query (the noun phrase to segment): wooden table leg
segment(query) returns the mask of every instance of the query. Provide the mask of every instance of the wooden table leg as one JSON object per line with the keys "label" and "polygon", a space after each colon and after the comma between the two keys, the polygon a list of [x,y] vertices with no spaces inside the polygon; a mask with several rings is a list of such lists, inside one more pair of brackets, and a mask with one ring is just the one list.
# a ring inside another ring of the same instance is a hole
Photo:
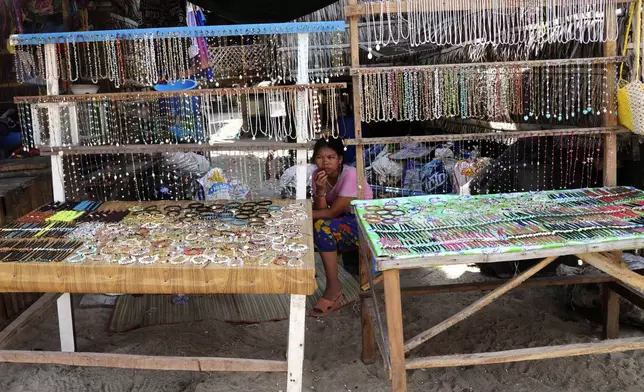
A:
{"label": "wooden table leg", "polygon": [[288,368],[287,392],[302,392],[305,333],[306,303],[306,295],[291,295],[289,323],[288,352],[287,354]]}
{"label": "wooden table leg", "polygon": [[603,339],[615,339],[619,337],[619,324],[620,304],[619,295],[609,286],[611,285],[606,283],[601,285],[603,322]]}
{"label": "wooden table leg", "polygon": [[58,317],[61,351],[66,352],[75,352],[75,337],[73,313],[71,298],[70,293],[63,293],[57,300],[57,313]]}
{"label": "wooden table leg", "polygon": [[[376,341],[372,321],[367,312],[366,298],[360,297],[362,332],[362,361],[366,364],[370,364],[375,362],[376,352]],[[362,287],[370,282],[368,276],[369,272],[368,268],[371,268],[370,257],[370,252],[363,247],[359,250],[360,254],[359,258],[360,286]]]}
{"label": "wooden table leg", "polygon": [[392,391],[396,392],[406,392],[406,382],[405,355],[403,329],[399,270],[385,270],[384,275],[386,317],[387,321],[391,366]]}

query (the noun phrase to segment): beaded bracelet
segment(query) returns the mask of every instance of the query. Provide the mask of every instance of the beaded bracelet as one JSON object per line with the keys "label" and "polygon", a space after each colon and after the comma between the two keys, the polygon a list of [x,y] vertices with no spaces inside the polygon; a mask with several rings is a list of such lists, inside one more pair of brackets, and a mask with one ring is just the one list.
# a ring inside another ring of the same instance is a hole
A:
{"label": "beaded bracelet", "polygon": [[176,265],[183,264],[187,261],[187,257],[183,256],[185,255],[178,254],[168,258],[168,263]]}
{"label": "beaded bracelet", "polygon": [[216,254],[210,257],[213,263],[218,264],[228,264],[230,260],[230,257],[226,256],[227,255]]}
{"label": "beaded bracelet", "polygon": [[258,264],[262,266],[267,266],[271,264],[272,264],[275,258],[273,255],[264,255],[260,257],[258,261]]}
{"label": "beaded bracelet", "polygon": [[248,222],[244,220],[235,218],[230,222],[233,226],[243,227],[248,225]]}
{"label": "beaded bracelet", "polygon": [[288,267],[299,267],[303,265],[304,263],[304,262],[301,258],[293,257],[289,257],[287,264]]}
{"label": "beaded bracelet", "polygon": [[295,243],[296,244],[292,244],[288,245],[288,249],[295,252],[301,253],[305,253],[307,252],[309,248],[307,245],[303,244]]}
{"label": "beaded bracelet", "polygon": [[199,248],[187,248],[182,252],[187,256],[194,256],[203,254],[203,249]]}
{"label": "beaded bracelet", "polygon": [[204,265],[209,263],[210,261],[211,263],[211,258],[205,255],[200,255],[196,256],[190,257],[190,261],[192,264],[199,265]]}
{"label": "beaded bracelet", "polygon": [[133,264],[136,260],[135,258],[129,255],[124,255],[117,259],[118,264],[122,265],[126,265]]}
{"label": "beaded bracelet", "polygon": [[80,263],[85,261],[86,257],[84,254],[80,253],[76,253],[66,259],[67,262],[72,263]]}
{"label": "beaded bracelet", "polygon": [[159,255],[148,255],[138,258],[138,263],[141,264],[145,265],[152,264],[156,263],[159,257],[157,256]]}

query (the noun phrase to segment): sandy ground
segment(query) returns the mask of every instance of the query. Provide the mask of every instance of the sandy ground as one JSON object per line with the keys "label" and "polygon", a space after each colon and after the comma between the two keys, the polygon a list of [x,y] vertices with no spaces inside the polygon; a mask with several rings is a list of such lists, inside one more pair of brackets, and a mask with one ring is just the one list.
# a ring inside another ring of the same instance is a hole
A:
{"label": "sandy ground", "polygon": [[[644,351],[510,364],[452,368],[408,372],[409,391],[453,391],[457,392],[490,391],[643,391],[644,378],[640,366],[644,361]],[[415,351],[414,355],[461,353],[599,340],[601,327],[578,316],[564,303],[563,287],[514,291],[476,315],[447,331]],[[164,355],[231,356],[277,359],[285,358],[288,325],[286,321],[253,325],[232,325],[221,322],[205,322],[188,325],[156,326],[120,334],[106,333],[111,309],[77,309],[77,349],[84,351]],[[195,392],[218,391],[285,391],[286,375],[279,373],[214,373],[170,372],[0,364],[0,392]],[[327,391],[386,391],[390,388],[380,358],[374,365],[364,365],[360,360],[360,340],[358,307],[345,308],[323,320],[307,319],[304,390]],[[406,337],[429,327],[474,301],[481,295],[476,293],[456,294],[403,298]],[[56,350],[58,345],[55,311],[53,307],[43,322],[26,333],[10,348]],[[447,270],[419,270],[403,273],[403,284],[428,284],[480,280],[480,274],[457,268]],[[641,331],[623,327],[622,336],[637,336]]]}

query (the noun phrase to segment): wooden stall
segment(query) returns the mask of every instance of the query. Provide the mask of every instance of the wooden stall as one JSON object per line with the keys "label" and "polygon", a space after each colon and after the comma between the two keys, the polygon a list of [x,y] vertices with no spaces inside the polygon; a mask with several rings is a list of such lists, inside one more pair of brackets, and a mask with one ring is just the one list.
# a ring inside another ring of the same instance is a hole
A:
{"label": "wooden stall", "polygon": [[[305,297],[315,290],[310,203],[261,200],[262,205],[277,207],[273,212],[253,210],[253,216],[230,206],[254,207],[249,191],[213,197],[219,184],[232,190],[232,184],[220,181],[213,162],[217,151],[240,154],[280,151],[295,158],[296,199],[306,200],[308,146],[321,129],[323,116],[334,125],[337,117],[336,90],[347,86],[341,83],[310,84],[309,34],[331,34],[345,31],[343,21],[147,29],[11,35],[11,42],[17,52],[17,80],[45,79],[48,97],[15,97],[26,145],[50,155],[55,216],[64,209],[62,219],[39,218],[52,211],[38,211],[39,216],[26,219],[42,231],[43,238],[23,238],[19,231],[7,230],[18,238],[2,239],[5,264],[0,269],[0,286],[14,292],[36,290],[63,294],[56,297],[62,353],[2,352],[0,361],[175,370],[216,371],[288,371],[287,391],[302,391]],[[70,292],[87,293],[284,293],[291,295],[288,362],[223,358],[174,358],[75,353],[73,314],[70,296]],[[203,53],[203,65],[194,62],[190,43],[228,37],[247,39],[262,36],[266,55],[250,75],[244,59],[237,74],[226,76],[227,89],[211,76],[197,75],[210,59]],[[83,200],[173,200],[167,203],[148,204],[104,203],[96,213],[127,209],[128,235],[118,230],[95,244],[88,239],[49,238],[45,236],[75,225],[82,215],[95,222],[104,218],[91,214],[86,205],[67,202]],[[129,92],[88,95],[60,95],[61,81],[75,82],[83,72],[118,89],[127,86]],[[291,50],[281,51],[267,44],[283,34],[295,39],[282,40]],[[200,212],[180,200],[207,199]],[[269,239],[259,226],[285,230]],[[244,202],[223,207],[215,199],[240,199]],[[220,241],[214,247],[202,238],[208,232]],[[262,78],[274,80],[274,87],[254,84]],[[249,252],[260,242],[264,255]],[[246,173],[258,169],[240,165],[235,168]],[[181,231],[181,224],[203,232]],[[158,91],[136,92],[142,85]],[[178,212],[182,220],[167,225]],[[154,245],[145,239],[148,233],[156,238]],[[250,134],[246,141],[237,140],[243,132]],[[168,241],[175,252],[166,254]],[[218,135],[223,128],[234,135]],[[217,184],[199,185],[199,179]],[[146,44],[133,46],[145,36]],[[199,248],[182,240],[201,243]],[[132,243],[119,242],[128,237]],[[333,135],[338,127],[331,125]]]}
{"label": "wooden stall", "polygon": [[[391,376],[393,391],[406,391],[406,370],[459,366],[466,366],[513,362],[644,349],[644,338],[614,339],[598,343],[583,343],[546,347],[535,347],[493,352],[406,358],[414,349],[479,311],[512,289],[572,284],[593,283],[613,284],[629,294],[644,288],[644,277],[628,269],[621,259],[619,251],[641,248],[644,244],[641,207],[644,203],[644,192],[631,188],[621,187],[466,197],[436,195],[354,202],[363,241],[375,256],[375,269],[384,273],[384,312],[380,307],[380,293],[373,289],[365,299],[365,311],[369,320],[368,327],[363,329],[363,341],[377,341],[385,365]],[[429,287],[401,288],[399,273],[401,269],[412,269],[454,264],[489,263],[528,259],[542,259],[538,263],[506,282],[490,284],[461,284]],[[405,340],[401,296],[489,290],[487,294],[455,315],[423,332]],[[575,255],[604,273],[600,275],[529,279],[560,256]],[[605,338],[617,338],[619,327],[619,305],[609,302],[605,315]],[[396,222],[386,220],[388,216],[402,217]],[[637,303],[642,303],[640,296],[632,295]]]}
{"label": "wooden stall", "polygon": [[[18,223],[3,229],[0,241],[0,290],[11,292],[29,292],[38,291],[50,293],[6,329],[0,337],[0,347],[5,344],[59,298],[60,293],[99,293],[112,292],[138,294],[179,293],[195,294],[238,293],[270,294],[281,293],[291,294],[288,352],[288,361],[228,358],[159,357],[118,354],[2,351],[0,361],[7,362],[64,364],[71,365],[168,370],[219,371],[289,371],[289,390],[300,390],[304,343],[305,297],[315,291],[315,271],[311,230],[311,202],[275,200],[262,201],[193,203],[187,202],[107,202],[92,210],[58,210],[36,228],[33,217],[26,217],[31,223],[26,225]],[[74,351],[73,320],[66,320],[69,330],[61,330],[62,351]],[[273,218],[244,218],[242,214],[263,213],[270,205]],[[224,214],[230,224],[212,218],[216,214]],[[71,314],[59,304],[59,318]],[[56,220],[71,214],[84,223],[71,219]],[[109,223],[100,221],[111,215]],[[84,206],[96,204],[79,203]]]}
{"label": "wooden stall", "polygon": [[[445,51],[453,52],[455,46],[470,47],[516,44],[523,49],[529,36],[544,46],[564,42],[553,38],[562,34],[558,29],[563,18],[552,24],[537,10],[528,11],[548,32],[535,35],[522,13],[535,5],[520,1],[503,4],[488,1],[477,2],[406,1],[361,2],[349,0],[345,12],[350,28],[351,68],[356,139],[349,142],[357,147],[358,185],[363,183],[369,148],[377,144],[402,146],[405,142],[435,147],[442,143],[458,143],[469,140],[507,138],[506,145],[524,140],[523,155],[542,150],[538,140],[550,138],[550,145],[591,137],[598,153],[586,162],[601,163],[601,176],[596,172],[594,181],[580,184],[533,181],[531,190],[617,186],[617,138],[625,129],[618,126],[616,104],[617,70],[626,57],[618,57],[617,38],[624,31],[617,28],[618,17],[632,2],[628,20],[640,20],[641,1],[592,2],[603,7],[601,26],[590,40],[603,49],[598,57],[532,59],[529,49],[511,56],[504,52],[503,58],[516,61],[478,62],[465,55],[457,62],[441,63],[435,60]],[[406,354],[415,347],[477,311],[512,288],[601,282],[605,317],[604,334],[608,339],[618,337],[618,290],[641,305],[641,299],[625,286],[642,287],[642,277],[621,266],[620,251],[642,247],[641,237],[575,246],[568,244],[536,251],[483,254],[457,254],[439,258],[428,249],[423,257],[403,258],[379,252],[377,240],[363,236],[361,251],[361,282],[364,292],[362,298],[362,357],[365,362],[374,361],[378,344],[395,391],[406,391],[406,369],[496,363],[642,348],[642,338],[603,342],[593,345],[578,345],[432,358],[405,359]],[[488,263],[529,259],[544,258],[535,267],[503,284],[471,284],[400,288],[399,269],[429,267],[443,264]],[[410,340],[404,341],[401,314],[401,295],[488,290],[492,292],[455,316]],[[449,125],[471,122],[488,128],[485,132],[417,136],[364,138],[364,123],[437,121]],[[561,255],[575,255],[603,271],[605,275],[528,279]],[[432,53],[433,58],[423,64],[397,62],[396,66],[370,66],[365,60],[380,59],[379,50],[392,45],[408,45],[410,52],[417,49]],[[603,74],[601,104],[571,109],[570,100],[574,89],[585,85],[588,93],[594,90],[590,78]],[[513,23],[512,33],[503,23],[491,25],[485,32],[475,28],[500,15]],[[376,293],[384,275],[386,313],[379,312]],[[583,69],[588,78],[588,82],[569,82],[568,76]],[[555,14],[575,5],[571,2],[556,2],[551,6]],[[517,160],[503,169],[523,174]],[[581,116],[593,116],[592,127],[581,126]],[[590,43],[578,41],[585,33],[565,39],[579,46]],[[568,32],[586,28],[591,25],[583,23],[575,26],[568,25]],[[555,166],[541,165],[541,178]],[[360,29],[362,24],[369,32],[366,43]],[[524,121],[537,128],[527,132],[522,126]],[[361,223],[364,235],[370,225],[363,219]],[[494,193],[523,191],[511,187]],[[638,72],[631,72],[631,81],[639,77]],[[638,21],[633,29],[639,35],[640,25]],[[571,159],[559,160],[573,167]],[[523,166],[539,161],[538,154],[534,159]],[[383,273],[374,276],[373,269]],[[401,36],[400,29],[410,34]],[[538,143],[524,143],[536,139]]]}

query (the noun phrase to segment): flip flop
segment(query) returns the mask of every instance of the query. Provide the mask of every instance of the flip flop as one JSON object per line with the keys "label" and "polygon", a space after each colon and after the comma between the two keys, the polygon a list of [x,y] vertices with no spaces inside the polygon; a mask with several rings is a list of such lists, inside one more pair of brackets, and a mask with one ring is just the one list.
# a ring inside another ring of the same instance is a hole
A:
{"label": "flip flop", "polygon": [[330,300],[324,297],[321,297],[313,308],[310,314],[311,316],[320,318],[326,316],[334,310],[335,310],[338,305],[342,302],[343,298],[343,294],[341,294],[334,300]]}

